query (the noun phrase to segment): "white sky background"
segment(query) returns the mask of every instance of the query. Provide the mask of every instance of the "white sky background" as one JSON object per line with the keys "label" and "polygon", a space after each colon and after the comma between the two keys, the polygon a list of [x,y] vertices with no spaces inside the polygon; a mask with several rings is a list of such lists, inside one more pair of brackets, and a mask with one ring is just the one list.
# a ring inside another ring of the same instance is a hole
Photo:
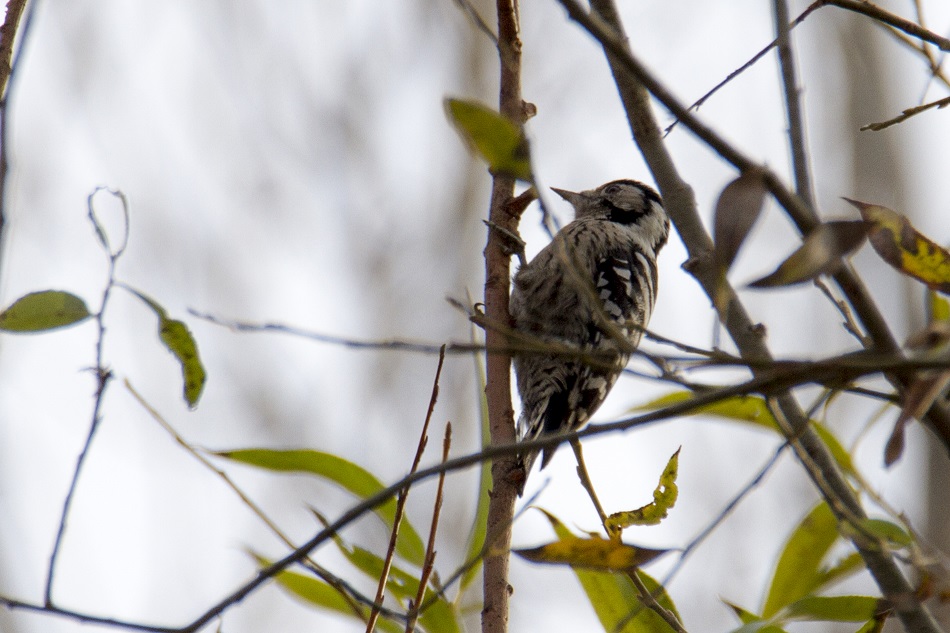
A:
{"label": "white sky background", "polygon": [[[132,202],[132,236],[117,276],[148,293],[192,327],[210,375],[204,398],[193,414],[181,402],[178,366],[156,341],[154,315],[119,290],[109,308],[106,356],[117,377],[108,390],[102,424],[81,480],[57,574],[55,597],[59,605],[102,615],[169,625],[183,625],[253,575],[245,546],[277,558],[284,549],[217,479],[182,450],[138,406],[120,382],[126,377],[190,442],[216,449],[245,447],[314,448],[352,459],[391,483],[411,462],[435,371],[436,358],[403,353],[353,351],[273,334],[237,334],[186,315],[188,308],[254,321],[277,321],[359,339],[466,340],[468,323],[443,297],[480,296],[489,175],[468,154],[444,118],[441,100],[449,94],[496,103],[497,64],[492,49],[451,0],[403,2],[161,2],[48,0],[38,3],[13,94],[10,135],[12,153],[0,295],[3,305],[34,289],[68,289],[97,307],[107,268],[85,214],[85,198],[97,184],[121,188]],[[855,102],[866,121],[885,119],[918,102],[928,85],[924,65],[874,29],[856,29],[857,17],[825,7],[795,31],[821,216],[854,217],[841,194],[902,209],[937,242],[949,242],[941,174],[947,161],[947,113],[936,110],[883,133],[859,133],[844,111]],[[91,416],[95,332],[92,323],[42,336],[0,336],[0,593],[39,602],[61,505]],[[543,184],[582,190],[622,176],[651,180],[634,146],[600,49],[551,0],[523,6],[524,96],[539,108],[529,127],[536,170]],[[682,445],[679,503],[663,526],[631,532],[629,539],[659,547],[684,547],[777,448],[777,438],[717,422],[690,419],[589,441],[585,452],[608,511],[646,504],[668,455]],[[720,597],[756,610],[785,535],[817,499],[799,467],[788,458],[690,560],[669,587],[690,631],[726,631],[736,625]],[[697,98],[773,38],[766,2],[683,2],[621,2],[634,50],[687,102]],[[708,102],[699,114],[739,147],[783,173],[788,169],[777,68],[770,56]],[[812,286],[792,291],[742,292],[753,317],[767,325],[773,350],[786,357],[816,357],[856,348],[829,304]],[[512,631],[593,631],[597,622],[571,573],[513,560]],[[353,500],[321,482],[228,467],[234,478],[301,542],[316,531],[307,506],[337,517]],[[675,236],[661,256],[661,292],[651,329],[695,345],[710,346],[714,315],[692,279],[679,269],[685,252]],[[873,485],[923,528],[927,501],[919,495],[928,438],[915,426],[903,461],[887,473],[879,468],[892,412],[863,438],[857,457]],[[360,627],[309,609],[269,586],[225,614],[224,631],[351,631]],[[476,387],[469,357],[448,359],[426,463],[434,463],[444,421],[452,420],[456,456],[477,449]],[[920,325],[921,289],[905,283],[865,248],[855,261],[900,339]],[[771,204],[738,261],[733,278],[740,285],[769,271],[798,244],[790,224]],[[551,480],[537,503],[579,529],[597,529],[597,520],[573,475],[573,456],[565,449],[529,489]],[[451,476],[436,561],[443,578],[459,565],[474,506],[475,473]],[[736,175],[680,128],[668,140],[708,219],[719,190]],[[624,378],[597,418],[604,421],[669,389],[652,381]],[[102,630],[68,620],[0,611],[0,631],[22,633]],[[829,423],[849,446],[876,408],[853,402],[835,409]],[[515,526],[515,545],[534,546],[551,536],[538,512],[527,512]],[[410,518],[419,529],[428,524],[433,486],[425,484],[410,497]],[[370,518],[343,536],[381,552],[386,535]],[[544,245],[535,206],[524,216],[530,254]],[[317,557],[347,577],[354,576],[327,547]],[[942,33],[950,15],[928,15],[933,29]],[[873,91],[876,66],[882,66],[886,93]],[[567,204],[547,197],[563,222],[569,219]],[[870,583],[857,581],[848,589],[871,592]],[[892,10],[909,16],[909,5],[892,3]],[[647,569],[662,578],[667,563]]]}

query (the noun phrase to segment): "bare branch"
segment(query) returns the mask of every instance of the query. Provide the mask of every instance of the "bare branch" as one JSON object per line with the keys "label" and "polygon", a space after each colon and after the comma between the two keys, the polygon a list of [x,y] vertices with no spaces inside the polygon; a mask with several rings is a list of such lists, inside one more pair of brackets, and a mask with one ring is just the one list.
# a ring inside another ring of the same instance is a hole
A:
{"label": "bare branch", "polygon": [[[382,605],[385,595],[385,591],[393,559],[395,553],[399,530],[409,493],[408,487],[400,491],[398,495],[389,544],[378,583],[375,605]],[[439,382],[445,358],[445,350],[444,345],[441,350],[432,388],[430,399],[414,458],[410,470],[410,474],[417,471],[428,442],[428,430],[439,393]],[[379,614],[379,609],[374,605],[368,620],[366,629],[367,633],[374,631]]]}
{"label": "bare branch", "polygon": [[918,106],[904,109],[900,115],[884,121],[865,125],[860,128],[861,131],[879,131],[900,123],[914,116],[931,109],[942,109],[950,104],[950,97],[947,97],[925,104]]}
{"label": "bare branch", "polygon": [[900,17],[864,0],[825,0],[827,4],[865,15],[879,22],[904,32],[911,36],[933,44],[943,51],[950,51],[950,40],[931,31],[912,21]]}
{"label": "bare branch", "polygon": [[[487,531],[496,537],[484,560],[482,633],[503,633],[507,631],[510,595],[509,572],[511,529],[518,485],[511,475],[517,471],[517,458],[514,453],[492,461],[492,489],[488,506]],[[520,127],[524,122],[527,110],[521,93],[521,49],[518,0],[496,0],[500,75],[499,86],[499,111]],[[515,444],[515,434],[511,394],[510,357],[506,354],[488,354],[486,360],[486,395],[490,433],[492,445]],[[510,325],[509,301],[510,259],[502,232],[489,229],[484,253],[486,274],[484,297],[486,316],[490,323]],[[494,225],[516,234],[520,214],[513,213],[510,203],[514,196],[515,179],[497,172],[493,177],[490,207],[488,220]],[[507,344],[504,334],[493,328],[488,328],[485,340],[487,349],[501,349]]]}

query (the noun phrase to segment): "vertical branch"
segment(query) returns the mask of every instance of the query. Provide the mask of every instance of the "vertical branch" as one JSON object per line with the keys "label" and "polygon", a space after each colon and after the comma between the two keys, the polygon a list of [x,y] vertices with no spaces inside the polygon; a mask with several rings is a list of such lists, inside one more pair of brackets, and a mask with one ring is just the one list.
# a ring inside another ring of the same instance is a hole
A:
{"label": "vertical branch", "polygon": [[[517,456],[509,455],[493,460],[492,479],[487,521],[487,534],[497,535],[488,547],[484,565],[482,633],[504,633],[507,629],[510,588],[508,581],[511,532],[517,489],[511,477],[517,466]],[[521,61],[517,0],[497,0],[498,42],[500,69],[499,111],[518,125],[524,120],[520,81]],[[491,440],[492,444],[509,444],[515,442],[515,435],[510,383],[510,358],[507,353],[487,353],[486,368],[486,392]],[[484,253],[486,272],[484,295],[486,317],[490,323],[510,325],[509,302],[510,272],[510,257],[505,245],[503,232],[490,227]],[[508,175],[494,174],[489,214],[490,225],[515,233],[517,218],[508,211],[508,202],[513,198],[515,180]],[[504,334],[496,327],[486,328],[486,345],[488,350],[500,350],[508,347]]]}
{"label": "vertical branch", "polygon": [[789,10],[787,0],[773,0],[773,11],[777,35],[778,54],[784,91],[789,137],[796,191],[799,197],[814,209],[815,205],[814,193],[809,172],[807,146],[804,125],[804,118],[791,40]]}
{"label": "vertical branch", "polygon": [[4,21],[0,29],[0,249],[2,249],[6,212],[5,200],[6,196],[6,179],[8,168],[8,120],[9,90],[14,64],[14,45],[19,24],[27,4],[27,0],[8,0]]}

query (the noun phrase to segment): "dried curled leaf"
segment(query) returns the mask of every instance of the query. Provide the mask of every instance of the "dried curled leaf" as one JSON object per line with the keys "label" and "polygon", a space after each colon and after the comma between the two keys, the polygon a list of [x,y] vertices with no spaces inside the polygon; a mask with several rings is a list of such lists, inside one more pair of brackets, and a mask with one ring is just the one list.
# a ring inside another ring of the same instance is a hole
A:
{"label": "dried curled leaf", "polygon": [[654,500],[653,502],[635,510],[618,512],[610,515],[605,522],[605,528],[609,534],[619,536],[620,532],[627,527],[635,525],[656,525],[667,516],[669,510],[675,504],[678,494],[678,489],[675,482],[678,474],[678,464],[679,448],[670,458],[653,493]]}
{"label": "dried curled leaf", "polygon": [[907,388],[903,398],[903,407],[885,447],[884,460],[886,466],[891,466],[901,457],[905,444],[904,436],[907,425],[914,419],[920,419],[930,408],[940,395],[944,393],[950,382],[950,371],[921,372]]}
{"label": "dried curled leaf", "polygon": [[771,274],[751,283],[750,287],[761,288],[787,286],[810,281],[821,275],[834,273],[839,267],[842,259],[857,249],[863,242],[868,232],[868,227],[864,221],[832,221],[819,225],[809,233],[801,247],[794,252]]}
{"label": "dried curled leaf", "polygon": [[164,308],[153,299],[141,292],[127,286],[122,286],[145,303],[157,315],[159,322],[159,338],[166,348],[174,355],[181,365],[183,382],[183,396],[190,408],[195,408],[203,390],[207,376],[206,372],[199,355],[196,341],[188,328],[182,321],[171,319]]}
{"label": "dried curled leaf", "polygon": [[914,228],[907,217],[888,208],[855,200],[843,198],[859,210],[863,218],[870,226],[868,237],[874,249],[883,260],[901,272],[922,282],[932,289],[945,294],[950,294],[950,252],[929,239]]}

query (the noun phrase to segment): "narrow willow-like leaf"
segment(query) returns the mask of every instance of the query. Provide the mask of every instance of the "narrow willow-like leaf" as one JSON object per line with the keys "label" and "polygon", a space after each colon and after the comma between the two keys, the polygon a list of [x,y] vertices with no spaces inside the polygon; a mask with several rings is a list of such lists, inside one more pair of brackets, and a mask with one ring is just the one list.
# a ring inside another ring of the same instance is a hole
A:
{"label": "narrow willow-like leaf", "polygon": [[820,589],[819,583],[822,578],[821,569],[822,562],[833,544],[839,537],[837,521],[827,504],[822,502],[807,515],[793,532],[787,542],[778,561],[762,612],[763,617],[770,618],[789,605]]}
{"label": "narrow willow-like leaf", "polygon": [[145,303],[157,315],[159,322],[159,338],[166,348],[174,355],[181,365],[183,381],[183,396],[189,407],[195,408],[202,393],[207,377],[206,371],[199,356],[197,344],[192,334],[183,322],[169,318],[166,310],[152,298],[137,290],[127,286],[121,286]]}
{"label": "narrow willow-like leaf", "polygon": [[903,548],[912,544],[914,539],[909,533],[900,526],[888,520],[868,518],[860,522],[862,529],[882,539],[892,547]]}
{"label": "narrow willow-like leaf", "polygon": [[728,601],[722,601],[734,612],[742,624],[738,629],[734,629],[731,633],[786,633],[783,629],[775,625],[746,609]]}
{"label": "narrow willow-like leaf", "polygon": [[816,587],[824,588],[864,570],[865,567],[863,559],[858,552],[852,552],[844,556],[830,567],[819,571]]}
{"label": "narrow willow-like leaf", "polygon": [[16,301],[0,314],[0,330],[21,333],[35,333],[57,329],[79,323],[92,316],[83,300],[77,296],[65,291],[46,290],[27,294]]}
{"label": "narrow willow-like leaf", "polygon": [[[363,468],[347,460],[328,453],[310,450],[243,449],[214,453],[219,456],[256,467],[278,472],[295,472],[315,475],[333,482],[361,499],[369,498],[385,488],[379,479]],[[404,559],[418,566],[422,565],[425,553],[423,542],[409,521],[403,516],[397,540],[396,552]],[[396,501],[391,499],[374,508],[374,512],[391,529],[395,518]]]}
{"label": "narrow willow-like leaf", "polygon": [[[480,472],[477,502],[474,518],[469,533],[466,561],[476,561],[463,574],[460,580],[460,592],[464,592],[477,577],[482,566],[482,552],[487,534],[487,521],[489,501],[489,494],[492,485],[491,468],[491,460],[484,460],[480,466]],[[490,435],[487,400],[485,392],[485,373],[480,354],[472,354],[475,365],[482,448],[487,447],[490,443]],[[472,343],[477,343],[476,332],[473,325],[471,336]]]}
{"label": "narrow willow-like leaf", "polygon": [[[428,633],[461,633],[460,617],[455,605],[449,603],[444,596],[439,595],[427,587],[423,599],[423,610],[419,616],[420,626]],[[348,545],[337,536],[334,541],[346,558],[369,578],[377,583],[383,569],[384,562],[382,558],[364,548]],[[396,565],[391,565],[386,585],[387,590],[400,601],[414,600],[418,594],[419,580],[414,576]]]}
{"label": "narrow willow-like leaf", "polygon": [[815,621],[844,622],[867,622],[887,609],[883,608],[881,599],[868,596],[808,596],[789,605],[783,615],[791,619]]}
{"label": "narrow willow-like leaf", "polygon": [[842,258],[853,252],[863,243],[868,231],[868,225],[862,221],[832,221],[817,226],[806,237],[803,245],[782,262],[774,272],[749,284],[752,288],[767,288],[793,285],[813,280],[821,275],[834,273],[840,266]]}
{"label": "narrow willow-like leaf", "polygon": [[[311,606],[330,611],[355,619],[364,624],[368,617],[368,608],[361,605],[355,605],[344,597],[341,591],[324,581],[310,575],[284,570],[276,575],[274,579],[281,588]],[[383,618],[378,621],[377,626],[388,633],[400,633],[404,628],[393,622]],[[252,552],[260,567],[266,567],[273,562]]]}

